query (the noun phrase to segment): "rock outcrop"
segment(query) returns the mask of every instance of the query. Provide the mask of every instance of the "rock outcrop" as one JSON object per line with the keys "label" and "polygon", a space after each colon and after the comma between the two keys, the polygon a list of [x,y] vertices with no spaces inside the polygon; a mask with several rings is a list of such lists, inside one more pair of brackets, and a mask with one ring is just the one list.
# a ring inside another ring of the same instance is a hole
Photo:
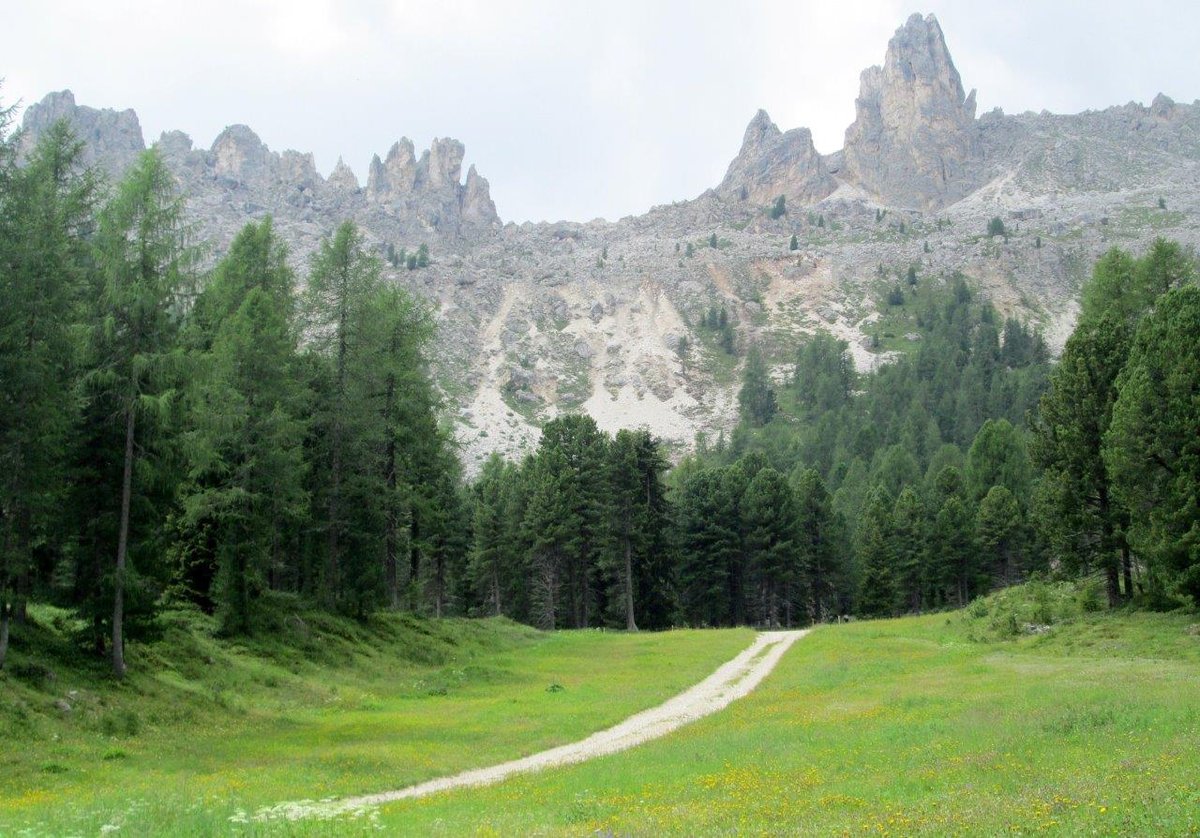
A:
{"label": "rock outcrop", "polygon": [[471,167],[465,183],[460,183],[465,149],[462,143],[453,139],[434,139],[431,148],[416,159],[413,141],[403,138],[392,146],[385,160],[375,156],[370,165],[366,190],[367,199],[375,206],[390,214],[418,219],[431,228],[445,232],[458,232],[463,228],[499,228],[500,220],[490,196],[489,183]]}
{"label": "rock outcrop", "polygon": [[855,121],[845,132],[844,176],[888,206],[936,209],[963,197],[979,185],[978,130],[975,120],[975,92],[966,95],[941,31],[935,16],[912,15],[890,40],[883,67],[871,67],[862,73]]}
{"label": "rock outcrop", "polygon": [[118,111],[77,105],[70,89],[48,94],[41,101],[26,108],[23,120],[25,134],[23,152],[28,151],[39,135],[57,121],[64,119],[70,124],[77,137],[85,143],[84,164],[97,166],[110,175],[119,175],[146,148],[138,116],[132,109]]}
{"label": "rock outcrop", "polygon": [[741,149],[730,165],[717,191],[721,196],[761,204],[767,203],[782,195],[799,205],[811,204],[829,195],[837,186],[815,148],[809,128],[798,128],[782,133],[764,110],[759,110],[746,129]]}

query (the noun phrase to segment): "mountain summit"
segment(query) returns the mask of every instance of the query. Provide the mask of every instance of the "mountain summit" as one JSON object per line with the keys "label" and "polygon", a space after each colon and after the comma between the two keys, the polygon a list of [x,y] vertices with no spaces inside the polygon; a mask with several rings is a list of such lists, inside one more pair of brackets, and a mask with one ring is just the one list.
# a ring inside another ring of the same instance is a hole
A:
{"label": "mountain summit", "polygon": [[860,93],[856,101],[856,121],[846,130],[844,154],[846,177],[889,206],[935,209],[952,202],[970,191],[979,146],[975,112],[975,91],[965,96],[960,76],[953,62],[936,17],[913,14],[890,41],[883,66],[870,67],[862,73]]}

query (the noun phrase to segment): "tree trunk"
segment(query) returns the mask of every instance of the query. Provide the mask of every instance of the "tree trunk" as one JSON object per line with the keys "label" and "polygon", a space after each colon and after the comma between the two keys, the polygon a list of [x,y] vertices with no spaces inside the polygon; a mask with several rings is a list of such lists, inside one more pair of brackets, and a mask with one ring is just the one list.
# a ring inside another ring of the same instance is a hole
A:
{"label": "tree trunk", "polygon": [[1134,593],[1132,570],[1131,552],[1128,544],[1122,539],[1121,553],[1122,551],[1122,567],[1124,579],[1125,593],[1125,600],[1132,600]]}
{"label": "tree trunk", "polygon": [[1108,603],[1111,609],[1119,606],[1121,602],[1119,579],[1119,560],[1115,553],[1113,525],[1111,518],[1109,495],[1107,486],[1102,483],[1098,490],[1098,508],[1101,526],[1100,555],[1106,578],[1106,588]]}
{"label": "tree trunk", "polygon": [[491,570],[491,581],[492,597],[494,605],[494,616],[500,617],[502,614],[501,600],[498,573],[495,563],[493,562]]}
{"label": "tree trunk", "polygon": [[341,457],[340,434],[337,423],[335,421],[331,470],[331,485],[328,508],[329,512],[329,528],[327,540],[327,552],[325,564],[325,578],[323,586],[323,598],[327,606],[332,608],[336,602],[337,579],[339,564],[339,502],[341,475]]}
{"label": "tree trunk", "polygon": [[442,618],[445,583],[445,562],[444,558],[439,554],[435,560],[435,576],[434,580],[435,588],[435,617],[438,619]]}
{"label": "tree trunk", "polygon": [[0,600],[0,671],[4,668],[9,642],[10,607],[7,600]]}
{"label": "tree trunk", "polygon": [[126,672],[123,643],[124,591],[129,529],[132,486],[132,474],[134,457],[135,423],[134,405],[127,407],[124,464],[116,568],[114,579],[114,605],[112,625],[112,661],[114,673],[118,678],[123,678]]}
{"label": "tree trunk", "polygon": [[385,554],[384,561],[385,577],[392,610],[399,609],[399,584],[397,566],[398,519],[396,505],[397,472],[395,435],[392,429],[392,406],[395,395],[395,374],[389,374],[387,380],[384,415],[384,421],[388,436],[385,453],[384,472],[388,495],[385,529]]}
{"label": "tree trunk", "polygon": [[635,621],[633,589],[632,564],[632,553],[630,540],[626,537],[624,548],[625,566],[624,566],[626,625],[626,631],[637,631],[638,629]]}
{"label": "tree trunk", "polygon": [[[413,507],[411,513],[411,519],[409,541],[409,584],[415,593],[419,581],[420,563],[419,541],[420,537],[420,525],[417,508]],[[417,607],[417,601],[415,600],[409,605],[414,611]]]}

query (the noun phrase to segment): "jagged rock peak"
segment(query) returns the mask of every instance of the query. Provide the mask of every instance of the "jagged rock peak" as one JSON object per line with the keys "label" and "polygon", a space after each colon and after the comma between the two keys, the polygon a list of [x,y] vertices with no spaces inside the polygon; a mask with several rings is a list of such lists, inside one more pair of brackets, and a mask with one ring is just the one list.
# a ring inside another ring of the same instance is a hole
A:
{"label": "jagged rock peak", "polygon": [[48,94],[39,102],[27,107],[23,117],[23,151],[30,149],[42,133],[61,118],[69,123],[79,139],[85,143],[83,162],[89,165],[97,165],[111,175],[119,175],[146,148],[139,120],[134,110],[98,109],[77,105],[73,94],[69,89]]}
{"label": "jagged rock peak", "polygon": [[975,159],[978,151],[975,92],[966,95],[935,15],[913,14],[890,40],[883,66],[870,67],[862,73],[855,121],[846,131],[845,152],[846,176],[887,204],[928,209],[942,206],[964,195],[973,185]]}
{"label": "jagged rock peak", "polygon": [[744,135],[740,154],[745,154],[749,151],[762,146],[763,144],[780,136],[781,132],[764,109],[759,109],[748,125]]}
{"label": "jagged rock peak", "polygon": [[413,142],[406,136],[392,146],[384,160],[375,154],[369,168],[366,191],[367,199],[395,213],[423,218],[437,228],[453,227],[459,221],[476,226],[499,226],[500,220],[490,195],[489,182],[479,175],[473,166],[469,170],[465,183],[461,182],[465,147],[459,140],[435,138],[430,147],[417,159]]}
{"label": "jagged rock peak", "polygon": [[360,188],[359,182],[353,171],[339,156],[336,164],[325,184],[338,191],[355,192]]}
{"label": "jagged rock peak", "polygon": [[214,141],[211,150],[214,171],[219,176],[228,177],[241,181],[261,175],[271,165],[272,155],[266,146],[255,132],[245,125],[237,124],[225,128]]}
{"label": "jagged rock peak", "polygon": [[802,204],[815,202],[832,192],[836,184],[814,146],[811,133],[807,128],[792,129],[784,134],[761,108],[747,126],[740,151],[731,163],[723,180],[717,189],[717,193],[728,199],[766,204],[782,194]]}
{"label": "jagged rock peak", "polygon": [[464,221],[471,224],[480,225],[488,225],[499,224],[499,217],[494,203],[490,196],[490,190],[488,181],[477,173],[475,166],[471,164],[469,168],[463,193],[461,216]]}

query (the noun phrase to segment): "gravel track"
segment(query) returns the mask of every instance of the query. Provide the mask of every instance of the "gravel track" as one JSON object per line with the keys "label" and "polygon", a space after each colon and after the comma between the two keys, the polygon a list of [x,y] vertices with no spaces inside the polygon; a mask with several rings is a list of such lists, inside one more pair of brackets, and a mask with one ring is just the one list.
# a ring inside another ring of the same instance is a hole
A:
{"label": "gravel track", "polygon": [[808,631],[770,631],[760,633],[749,647],[717,669],[704,680],[660,705],[638,713],[611,727],[593,734],[582,740],[507,762],[428,781],[404,788],[351,798],[317,802],[307,801],[282,804],[256,812],[255,820],[285,819],[292,820],[307,817],[334,817],[348,812],[365,810],[387,803],[459,788],[491,785],[512,776],[581,762],[628,749],[647,741],[661,737],[694,721],[721,710],[734,701],[747,695],[770,673],[789,647]]}

